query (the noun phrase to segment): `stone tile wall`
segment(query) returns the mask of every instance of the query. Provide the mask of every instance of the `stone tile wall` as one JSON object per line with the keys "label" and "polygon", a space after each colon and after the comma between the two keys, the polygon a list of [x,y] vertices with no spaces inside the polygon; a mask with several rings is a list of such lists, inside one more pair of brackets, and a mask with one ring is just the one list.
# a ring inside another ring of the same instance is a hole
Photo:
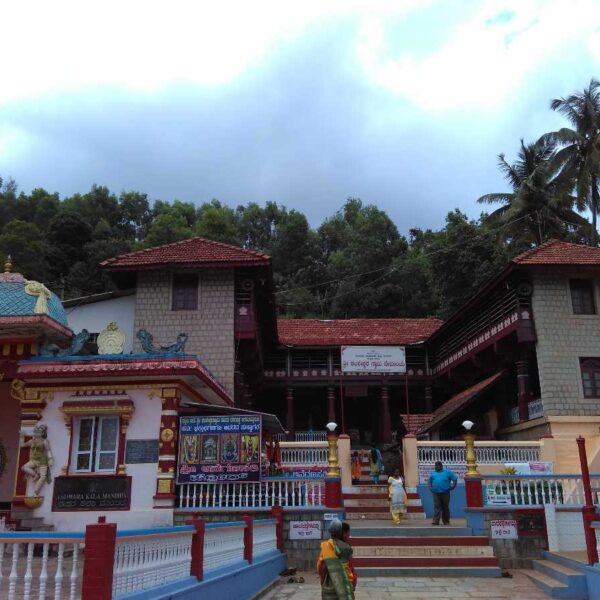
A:
{"label": "stone tile wall", "polygon": [[[235,350],[234,337],[234,269],[202,270],[199,275],[198,311],[171,311],[171,273],[167,271],[158,271],[138,272],[134,332],[144,328],[153,335],[155,347],[163,343],[174,342],[178,334],[183,332],[189,335],[185,349],[186,353],[197,355],[203,363],[228,391],[233,395]],[[141,346],[136,337],[133,352],[141,352]]]}
{"label": "stone tile wall", "polygon": [[[542,398],[545,416],[552,415],[597,415],[599,411],[599,401],[584,399],[579,362],[580,357],[600,357],[600,315],[574,315],[571,304],[569,284],[569,278],[582,277],[575,270],[571,275],[539,272],[534,274],[533,314],[537,336],[537,356]],[[596,308],[600,306],[598,299],[598,282],[596,282]]]}

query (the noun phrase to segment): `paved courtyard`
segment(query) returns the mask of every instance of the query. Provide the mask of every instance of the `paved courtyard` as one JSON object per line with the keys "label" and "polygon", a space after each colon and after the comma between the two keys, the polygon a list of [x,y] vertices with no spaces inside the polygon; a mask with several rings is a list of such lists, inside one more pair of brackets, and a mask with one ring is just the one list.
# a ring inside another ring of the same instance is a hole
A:
{"label": "paved courtyard", "polygon": [[[433,599],[462,600],[472,598],[485,598],[489,600],[532,600],[545,599],[550,597],[536,587],[522,571],[511,571],[512,578],[360,578],[356,594],[356,600],[429,600]],[[320,588],[316,575],[310,573],[300,572],[295,576],[305,578],[305,584],[286,583],[289,578],[282,577],[278,585],[262,597],[262,600],[321,600]]]}

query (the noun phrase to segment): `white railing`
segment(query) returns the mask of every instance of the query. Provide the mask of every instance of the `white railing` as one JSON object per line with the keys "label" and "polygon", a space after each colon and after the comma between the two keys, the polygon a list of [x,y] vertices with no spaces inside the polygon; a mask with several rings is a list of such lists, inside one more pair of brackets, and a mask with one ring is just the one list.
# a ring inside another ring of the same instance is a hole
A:
{"label": "white railing", "polygon": [[325,497],[324,490],[324,480],[314,480],[274,478],[257,482],[227,483],[183,484],[179,486],[179,508],[184,509],[216,509],[239,508],[267,508],[277,505],[287,508],[308,506],[315,507],[323,506]]}
{"label": "white railing", "polygon": [[[290,441],[301,442],[327,441],[327,431],[298,431],[294,433],[294,439]],[[284,433],[274,434],[273,439],[281,442],[287,440],[287,434]]]}
{"label": "white railing", "polygon": [[263,519],[259,520],[254,520],[253,539],[253,557],[268,553],[277,550],[277,532],[276,534],[277,523],[276,519]]}
{"label": "white railing", "polygon": [[[540,450],[540,442],[495,442],[475,441],[477,464],[501,464],[513,462],[539,462]],[[448,466],[465,464],[465,442],[442,442],[418,441],[418,464],[432,464],[439,461]]]}
{"label": "white railing", "polygon": [[234,522],[216,523],[207,523],[204,535],[204,550],[203,567],[205,573],[218,568],[222,568],[243,561],[244,557],[244,535],[245,521],[232,521]]}
{"label": "white railing", "polygon": [[298,465],[321,466],[328,466],[328,447],[281,447],[281,465]]}
{"label": "white railing", "polygon": [[128,594],[157,587],[170,582],[186,578],[190,575],[191,546],[194,527],[178,527],[142,530],[118,531],[113,572],[113,598],[120,598]]}
{"label": "white railing", "polygon": [[[583,506],[585,501],[581,475],[557,475],[531,475],[527,476],[513,475],[503,475],[483,476],[482,481],[484,493],[484,499],[487,505],[488,494],[493,494],[507,504],[516,506],[527,505],[536,505],[540,506],[546,504]],[[600,480],[600,475],[591,475],[592,497],[594,504],[599,504]],[[494,504],[498,503],[497,497]]]}
{"label": "white railing", "polygon": [[[85,534],[78,532],[58,532],[0,532],[0,598],[8,600],[30,600],[34,599],[75,600],[81,597],[81,583],[80,544],[84,543]],[[41,556],[34,556],[34,547],[41,545]],[[56,556],[51,556],[51,547],[55,549]]]}

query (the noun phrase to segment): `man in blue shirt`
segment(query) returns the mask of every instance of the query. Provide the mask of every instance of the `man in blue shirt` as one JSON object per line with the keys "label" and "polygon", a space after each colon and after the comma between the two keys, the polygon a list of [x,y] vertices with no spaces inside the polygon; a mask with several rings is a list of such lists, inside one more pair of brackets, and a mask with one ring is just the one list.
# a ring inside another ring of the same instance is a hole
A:
{"label": "man in blue shirt", "polygon": [[442,462],[435,462],[435,469],[431,474],[428,482],[428,486],[433,495],[434,503],[434,512],[432,524],[438,526],[441,518],[444,525],[450,525],[450,515],[449,508],[450,492],[456,487],[458,478],[452,471],[444,468]]}

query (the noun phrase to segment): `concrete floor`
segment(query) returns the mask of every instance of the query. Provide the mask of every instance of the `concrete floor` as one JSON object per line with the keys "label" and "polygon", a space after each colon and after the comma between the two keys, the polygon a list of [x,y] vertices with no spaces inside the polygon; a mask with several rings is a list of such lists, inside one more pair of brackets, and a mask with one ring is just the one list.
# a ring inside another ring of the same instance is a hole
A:
{"label": "concrete floor", "polygon": [[[538,600],[550,597],[536,587],[523,572],[516,570],[511,572],[512,578],[431,578],[427,577],[417,578],[360,578],[356,592],[355,600],[435,600],[439,599],[450,600],[480,599],[497,600]],[[275,588],[261,596],[261,600],[321,600],[320,587],[316,573],[298,572],[296,576],[305,578],[305,584],[287,583],[290,577],[282,577]]]}

